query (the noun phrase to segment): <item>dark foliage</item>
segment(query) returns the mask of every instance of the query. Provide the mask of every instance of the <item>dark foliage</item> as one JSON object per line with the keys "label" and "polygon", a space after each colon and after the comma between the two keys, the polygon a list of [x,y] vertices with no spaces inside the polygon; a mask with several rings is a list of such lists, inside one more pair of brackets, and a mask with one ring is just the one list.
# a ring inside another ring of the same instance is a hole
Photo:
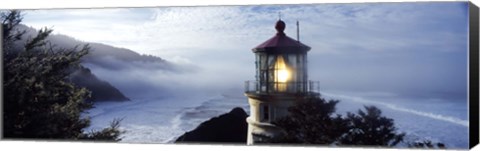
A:
{"label": "dark foliage", "polygon": [[321,97],[298,102],[295,106],[289,108],[289,116],[277,120],[274,124],[283,129],[286,135],[275,138],[267,138],[265,139],[267,143],[292,143],[315,144],[321,144],[328,145],[332,144],[339,145],[353,145],[376,146],[393,146],[402,141],[405,134],[398,134],[394,125],[393,120],[382,116],[380,110],[373,106],[365,107],[365,111],[359,110],[357,115],[349,112],[345,118],[340,115],[334,115],[335,107],[338,102],[337,100],[331,100],[327,101]]}
{"label": "dark foliage", "polygon": [[89,49],[88,45],[68,49],[64,48],[55,48],[45,40],[53,30],[45,28],[39,31],[35,37],[29,38],[21,50],[16,49],[17,47],[13,47],[14,41],[18,40],[24,32],[20,31],[12,31],[21,21],[21,12],[13,10],[8,12],[1,12],[2,26],[8,28],[3,28],[4,38],[2,47],[4,52],[3,67],[3,74],[4,78],[3,87],[4,100],[3,105],[3,137],[8,138],[34,138],[57,139],[96,139],[96,136],[104,136],[103,132],[110,137],[102,137],[115,141],[119,140],[118,122],[114,121],[112,127],[90,134],[84,134],[83,129],[89,126],[90,122],[88,118],[82,118],[81,113],[87,109],[91,108],[92,104],[83,101],[90,96],[90,92],[84,88],[80,88],[69,82],[68,77],[75,69],[80,67],[80,59],[87,54]]}
{"label": "dark foliage", "polygon": [[119,119],[115,119],[111,122],[110,127],[104,129],[100,131],[95,131],[93,130],[89,133],[84,133],[78,138],[82,140],[87,140],[106,141],[119,141],[121,140],[120,135],[125,132],[120,130],[119,129],[119,128],[121,120]]}
{"label": "dark foliage", "polygon": [[394,146],[404,139],[404,133],[399,134],[395,133],[396,129],[393,122],[393,119],[388,118],[381,115],[381,111],[377,108],[373,106],[365,106],[365,111],[359,110],[357,113],[358,115],[351,113],[347,113],[347,118],[349,130],[347,134],[341,139],[340,144],[355,145],[365,145],[388,146]]}
{"label": "dark foliage", "polygon": [[15,27],[20,24],[20,23],[23,18],[22,14],[18,11],[12,11],[8,13],[1,13],[0,16],[2,20],[3,36],[2,34],[4,42],[8,42],[10,43],[16,40],[20,40],[22,35],[25,34],[25,31],[22,31],[14,30],[14,26]]}
{"label": "dark foliage", "polygon": [[340,137],[343,134],[348,130],[347,123],[340,115],[334,115],[335,109],[335,105],[340,101],[334,100],[327,101],[321,98],[313,98],[306,101],[298,102],[296,106],[289,108],[290,116],[280,119],[273,123],[276,125],[284,129],[286,133],[283,139],[276,141],[281,142],[293,143],[318,144],[330,144],[336,142]]}

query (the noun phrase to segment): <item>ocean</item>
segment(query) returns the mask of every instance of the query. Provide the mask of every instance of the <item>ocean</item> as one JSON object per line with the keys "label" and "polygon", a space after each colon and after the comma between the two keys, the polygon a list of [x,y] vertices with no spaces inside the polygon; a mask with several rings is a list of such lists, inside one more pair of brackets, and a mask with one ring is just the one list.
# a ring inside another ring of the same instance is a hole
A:
{"label": "ocean", "polygon": [[[214,117],[228,112],[235,107],[241,107],[249,114],[249,106],[246,98],[242,92],[237,91],[235,92],[226,92],[215,95],[206,95],[170,97],[156,100],[135,100],[123,102],[100,102],[95,104],[94,108],[84,115],[91,117],[92,125],[87,129],[93,129],[98,130],[104,127],[108,126],[109,122],[116,118],[122,119],[120,129],[127,131],[122,137],[122,143],[173,143],[177,137],[188,131],[192,130],[202,122]],[[384,116],[394,119],[395,126],[399,129],[397,131],[406,133],[405,140],[410,142],[427,139],[436,142],[440,142],[446,144],[447,148],[460,149],[468,149],[468,109],[466,101],[458,101],[434,99],[402,99],[402,97],[371,93],[362,93],[368,95],[350,94],[322,92],[322,97],[341,100],[337,106],[337,113],[345,115],[348,111],[355,113],[365,105],[373,105],[379,108]],[[399,147],[406,146],[406,144],[400,144]]]}

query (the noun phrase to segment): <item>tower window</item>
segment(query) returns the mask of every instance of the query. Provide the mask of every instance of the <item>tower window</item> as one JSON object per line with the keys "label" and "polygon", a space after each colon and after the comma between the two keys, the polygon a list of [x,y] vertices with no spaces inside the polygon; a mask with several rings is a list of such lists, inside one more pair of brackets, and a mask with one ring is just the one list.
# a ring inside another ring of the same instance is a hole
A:
{"label": "tower window", "polygon": [[261,121],[265,122],[269,122],[270,118],[270,107],[267,105],[263,105],[262,108],[263,112],[262,110],[262,116]]}
{"label": "tower window", "polygon": [[269,107],[268,106],[264,106],[264,118],[267,122],[269,119]]}

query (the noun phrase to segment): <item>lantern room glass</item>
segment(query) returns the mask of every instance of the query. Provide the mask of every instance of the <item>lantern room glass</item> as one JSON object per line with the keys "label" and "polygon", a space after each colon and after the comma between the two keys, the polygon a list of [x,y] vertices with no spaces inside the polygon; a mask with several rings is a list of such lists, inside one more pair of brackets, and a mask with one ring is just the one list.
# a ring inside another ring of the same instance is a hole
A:
{"label": "lantern room glass", "polygon": [[306,53],[298,53],[276,54],[268,54],[264,52],[257,52],[256,55],[256,72],[257,88],[260,92],[275,93],[303,93],[307,91],[307,86]]}

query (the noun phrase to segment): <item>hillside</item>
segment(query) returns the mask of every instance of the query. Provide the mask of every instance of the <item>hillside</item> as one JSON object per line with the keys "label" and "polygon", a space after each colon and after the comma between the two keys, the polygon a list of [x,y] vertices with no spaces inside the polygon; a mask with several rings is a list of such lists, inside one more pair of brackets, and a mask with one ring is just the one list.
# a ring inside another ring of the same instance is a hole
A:
{"label": "hillside", "polygon": [[[84,87],[92,91],[92,97],[89,101],[124,101],[129,99],[124,93],[129,90],[124,87],[114,87],[110,82],[119,82],[108,79],[103,79],[99,77],[107,78],[104,76],[99,76],[97,75],[103,71],[107,71],[120,74],[119,71],[126,72],[139,69],[147,71],[155,71],[159,70],[164,71],[176,71],[176,67],[162,58],[150,55],[142,55],[129,49],[113,47],[105,44],[84,42],[65,35],[55,34],[51,34],[47,39],[50,43],[48,44],[58,48],[64,48],[68,49],[76,47],[81,47],[87,44],[90,46],[90,50],[88,54],[82,58],[82,63],[83,67],[74,72],[70,78],[75,84],[81,87]],[[16,27],[18,31],[26,31],[21,40],[16,41],[14,50],[23,50],[22,46],[30,39],[38,33],[38,30],[21,24]],[[127,81],[133,81],[136,79],[123,79]],[[125,92],[121,92],[122,89]]]}
{"label": "hillside", "polygon": [[81,68],[77,70],[71,75],[70,80],[77,85],[77,86],[86,88],[91,91],[91,98],[88,99],[88,101],[125,101],[130,100],[116,88],[114,87],[109,83],[99,79],[94,75],[91,72],[88,68],[82,67]]}
{"label": "hillside", "polygon": [[[175,70],[174,65],[159,57],[150,55],[146,55],[140,54],[134,51],[124,48],[120,48],[104,44],[98,43],[84,42],[65,35],[57,34],[51,34],[47,39],[55,46],[61,48],[72,48],[76,46],[81,46],[87,44],[91,47],[90,52],[83,59],[82,63],[84,64],[88,63],[93,64],[100,67],[112,70],[119,70],[127,68],[124,65],[125,63],[130,65],[127,67],[143,68],[147,68],[165,70]],[[37,29],[32,28],[22,24],[16,28],[21,31],[25,30],[26,32],[23,38],[19,41],[17,43],[21,44],[31,37],[37,34]]]}

